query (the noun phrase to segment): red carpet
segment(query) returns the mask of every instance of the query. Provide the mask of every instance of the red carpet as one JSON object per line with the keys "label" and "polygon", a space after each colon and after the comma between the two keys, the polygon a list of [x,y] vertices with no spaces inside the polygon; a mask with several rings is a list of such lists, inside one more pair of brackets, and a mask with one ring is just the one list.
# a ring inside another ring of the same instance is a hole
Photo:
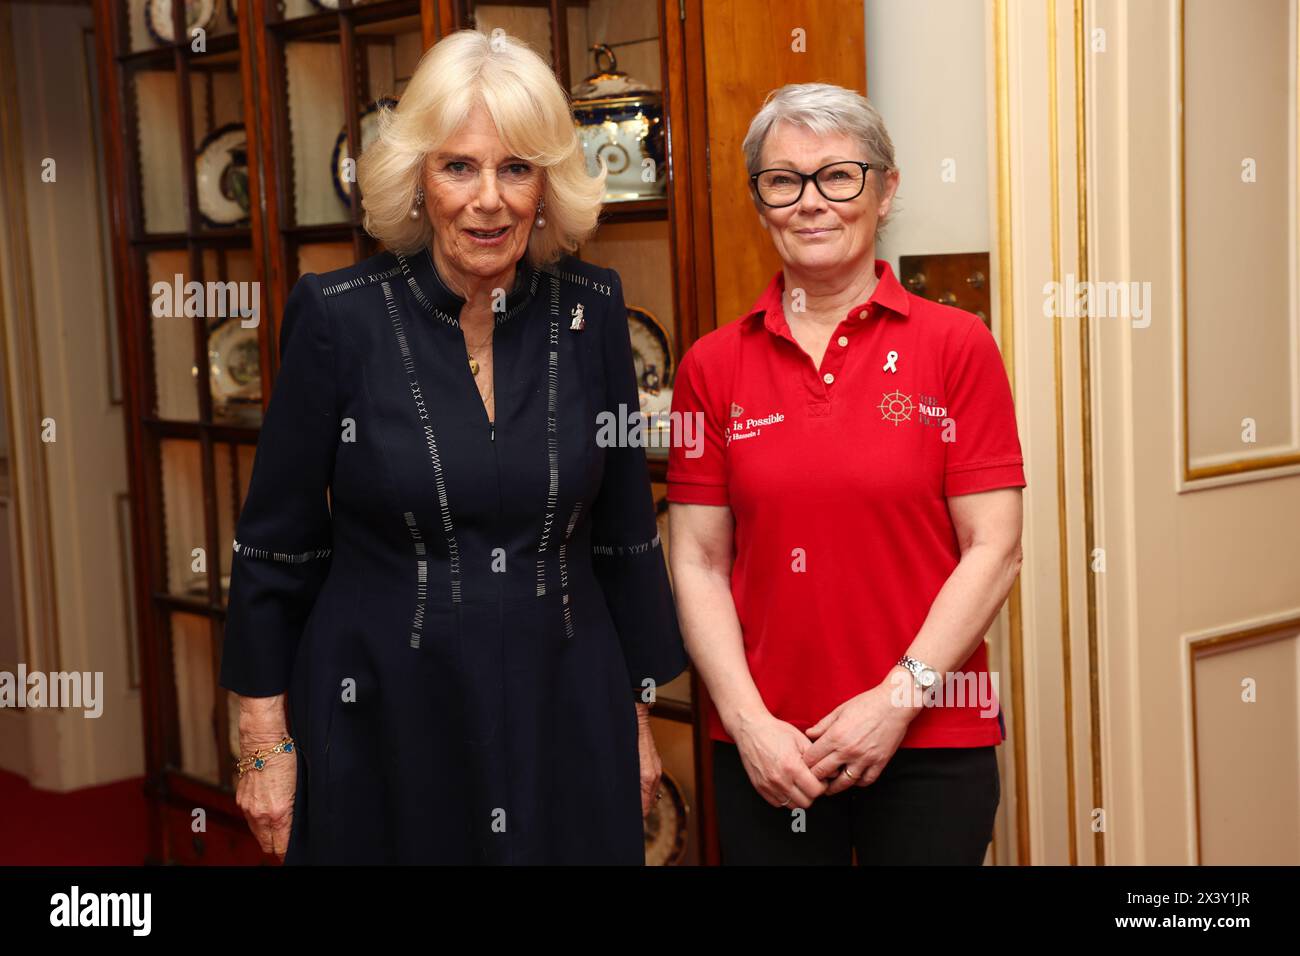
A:
{"label": "red carpet", "polygon": [[0,770],[0,865],[143,865],[146,851],[146,806],[141,777],[106,785],[63,793],[33,789],[24,778]]}

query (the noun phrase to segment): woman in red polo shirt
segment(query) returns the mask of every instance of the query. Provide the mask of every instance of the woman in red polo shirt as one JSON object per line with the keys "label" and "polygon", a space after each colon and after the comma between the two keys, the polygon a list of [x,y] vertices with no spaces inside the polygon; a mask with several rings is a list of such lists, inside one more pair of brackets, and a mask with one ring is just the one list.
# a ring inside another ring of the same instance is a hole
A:
{"label": "woman in red polo shirt", "polygon": [[982,863],[1001,793],[994,747],[1006,736],[983,638],[1020,569],[1023,463],[1009,384],[995,340],[978,317],[907,293],[874,248],[898,184],[892,144],[879,114],[862,95],[837,86],[804,83],[774,91],[753,121],[744,144],[756,210],[784,264],[747,315],[703,337],[685,355],[675,380],[673,411],[703,426],[677,435],[667,472],[674,585],[687,648],[710,694],[715,790],[724,863],[848,863],[855,850],[859,863]]}

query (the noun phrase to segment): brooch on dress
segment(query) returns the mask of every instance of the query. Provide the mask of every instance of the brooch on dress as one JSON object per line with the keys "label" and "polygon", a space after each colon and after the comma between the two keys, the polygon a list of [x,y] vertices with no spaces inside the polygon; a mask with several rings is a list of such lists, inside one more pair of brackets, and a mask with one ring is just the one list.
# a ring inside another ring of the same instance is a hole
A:
{"label": "brooch on dress", "polygon": [[569,329],[572,331],[582,332],[585,327],[585,320],[583,316],[584,310],[584,305],[580,303],[575,305],[571,313],[572,319]]}

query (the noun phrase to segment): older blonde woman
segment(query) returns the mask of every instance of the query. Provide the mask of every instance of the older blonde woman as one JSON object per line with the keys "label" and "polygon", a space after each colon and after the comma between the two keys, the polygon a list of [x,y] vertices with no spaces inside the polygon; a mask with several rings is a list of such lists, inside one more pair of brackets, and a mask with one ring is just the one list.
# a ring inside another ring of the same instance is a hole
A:
{"label": "older blonde woman", "polygon": [[699,340],[685,356],[675,380],[674,414],[700,415],[706,428],[703,455],[673,447],[668,471],[673,577],[689,652],[710,693],[716,802],[724,863],[849,863],[981,863],[1001,793],[994,749],[1004,734],[982,638],[1019,570],[1023,468],[1010,389],[994,337],[976,316],[910,295],[875,253],[878,228],[889,214],[899,179],[890,138],[877,111],[859,93],[826,84],[803,84],[776,90],[753,120],[743,144],[756,211],[783,264],[747,314]]}
{"label": "older blonde woman", "polygon": [[587,176],[564,93],[542,60],[510,37],[466,31],[445,38],[426,55],[358,167],[368,229],[389,250],[345,270],[301,277],[290,296],[281,333],[283,360],[261,434],[249,492],[237,528],[221,683],[238,695],[245,764],[236,796],[262,846],[292,862],[406,862],[473,863],[643,862],[642,816],[656,792],[660,767],[637,691],[676,676],[685,666],[641,448],[601,448],[595,439],[600,411],[638,407],[630,340],[618,275],[566,256],[594,229],[604,182]]}

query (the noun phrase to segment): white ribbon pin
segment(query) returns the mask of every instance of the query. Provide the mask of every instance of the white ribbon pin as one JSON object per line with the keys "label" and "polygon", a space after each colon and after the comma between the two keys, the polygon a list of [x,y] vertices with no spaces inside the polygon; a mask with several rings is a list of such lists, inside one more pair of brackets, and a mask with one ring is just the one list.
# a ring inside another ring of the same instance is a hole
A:
{"label": "white ribbon pin", "polygon": [[887,360],[884,366],[882,366],[882,371],[887,371],[893,373],[897,373],[897,368],[896,363],[899,357],[897,351],[892,350],[887,353]]}

